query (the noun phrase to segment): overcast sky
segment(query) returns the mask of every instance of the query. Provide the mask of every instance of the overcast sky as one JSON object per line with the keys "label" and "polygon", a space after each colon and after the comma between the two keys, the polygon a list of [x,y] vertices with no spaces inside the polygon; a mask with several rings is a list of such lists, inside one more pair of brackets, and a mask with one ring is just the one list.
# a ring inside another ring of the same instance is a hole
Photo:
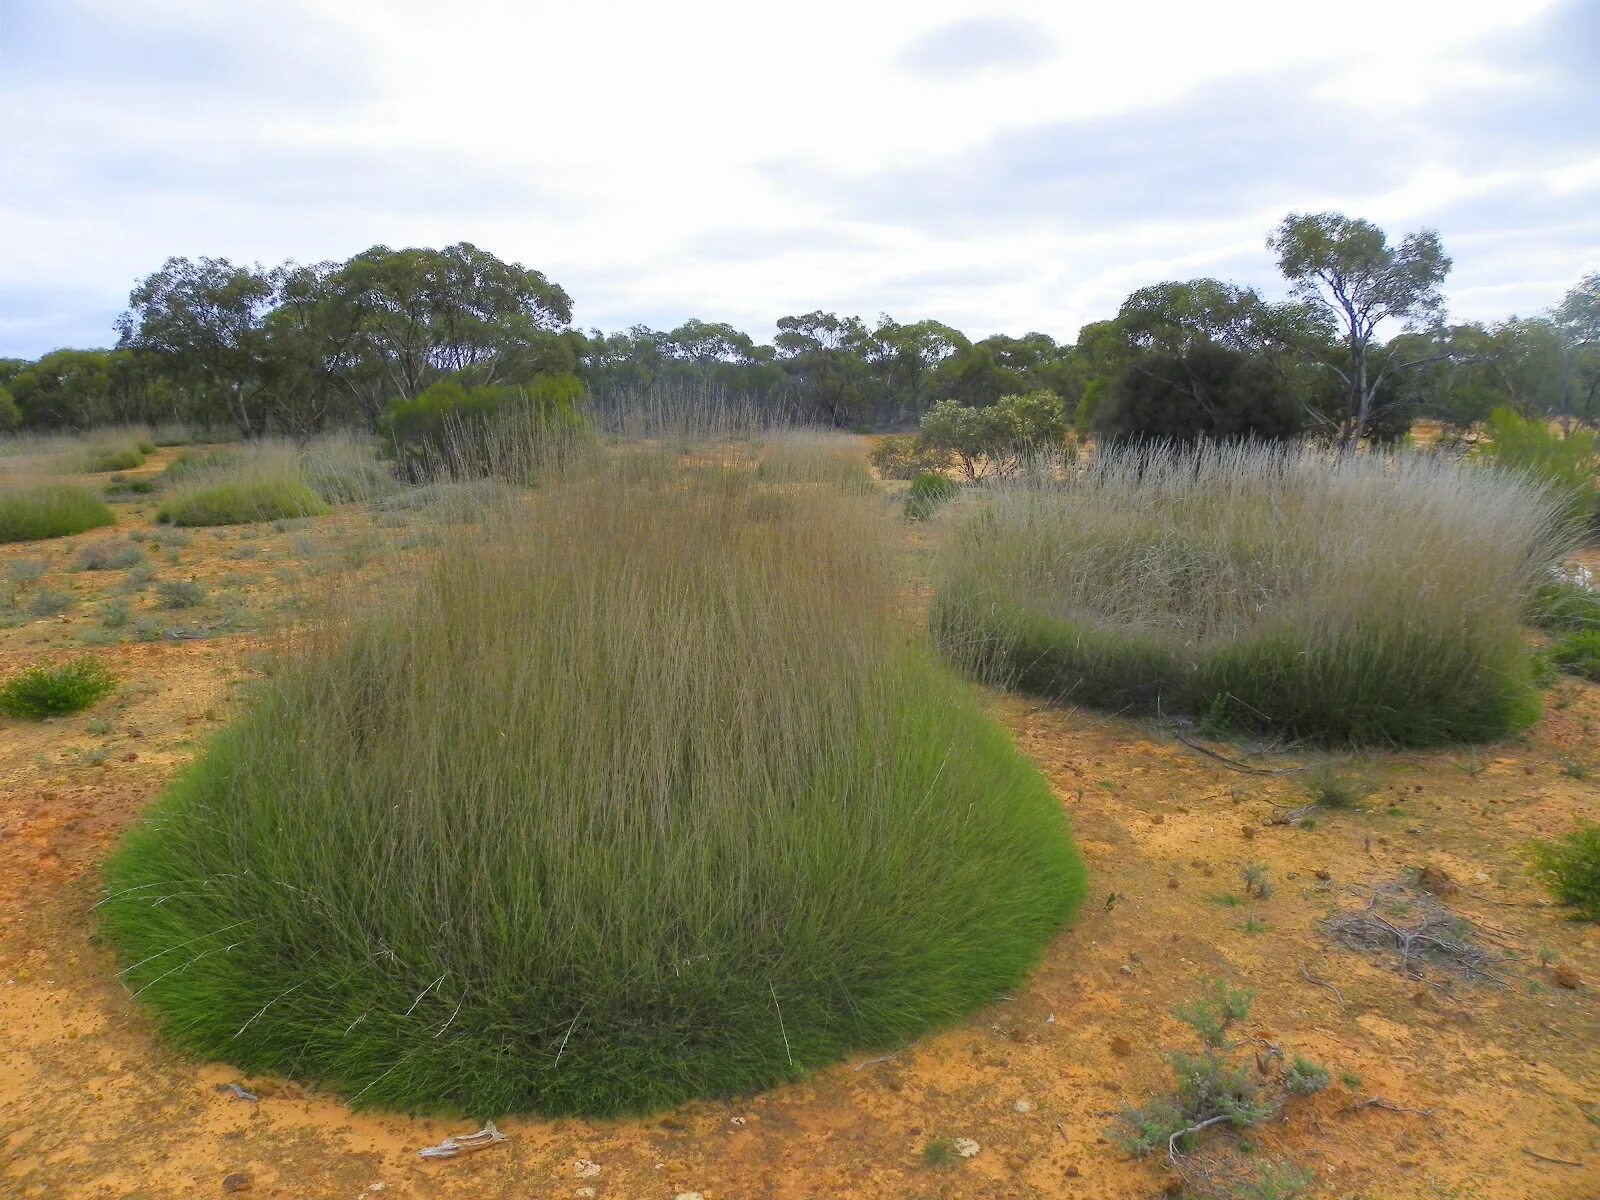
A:
{"label": "overcast sky", "polygon": [[1246,0],[983,4],[968,0],[818,0],[780,5],[737,0],[450,0],[0,0],[0,354],[34,355],[59,345],[106,345],[132,283],[173,254],[265,263],[340,259],[374,244],[439,246],[462,239],[545,272],[573,295],[580,326],[672,325],[689,316],[731,321],[765,339],[776,316],[813,310],[945,320],[975,335],[1038,329],[1068,340],[1142,284],[1208,274],[1281,292],[1264,236],[1287,211],[1334,208],[1381,222],[1393,235],[1432,225],[1457,264],[1447,287],[1454,318],[1487,320],[1544,309],[1600,261],[1600,0],[1348,0],[1337,6]]}

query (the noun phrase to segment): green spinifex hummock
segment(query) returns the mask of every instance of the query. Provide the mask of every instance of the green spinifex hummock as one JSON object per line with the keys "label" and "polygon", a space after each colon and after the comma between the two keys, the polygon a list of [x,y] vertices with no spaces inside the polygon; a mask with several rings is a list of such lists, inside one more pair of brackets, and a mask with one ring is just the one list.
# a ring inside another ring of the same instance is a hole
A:
{"label": "green spinifex hummock", "polygon": [[109,864],[100,920],[122,957],[124,981],[178,1044],[241,1066],[323,1082],[358,1103],[408,1109],[603,1114],[644,1111],[794,1080],[853,1051],[897,1046],[1014,988],[1079,903],[1083,872],[1058,800],[962,683],[911,637],[894,611],[893,564],[878,506],[787,474],[779,489],[732,469],[664,470],[633,456],[533,496],[522,514],[488,521],[482,542],[445,549],[408,596],[322,634],[166,794]]}

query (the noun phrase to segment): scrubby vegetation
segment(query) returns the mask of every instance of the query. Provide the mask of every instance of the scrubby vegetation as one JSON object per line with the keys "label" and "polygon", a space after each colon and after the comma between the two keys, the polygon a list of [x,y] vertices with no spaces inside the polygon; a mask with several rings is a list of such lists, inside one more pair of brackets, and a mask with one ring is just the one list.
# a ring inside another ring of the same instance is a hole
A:
{"label": "scrubby vegetation", "polygon": [[379,430],[404,477],[414,480],[434,479],[446,472],[458,478],[495,473],[507,454],[507,440],[518,443],[531,437],[555,441],[578,439],[588,428],[579,410],[583,395],[582,383],[572,374],[541,377],[517,387],[482,385],[468,389],[453,379],[441,379],[413,398],[393,400],[380,422]]}
{"label": "scrubby vegetation", "polygon": [[906,517],[915,520],[923,520],[930,517],[960,493],[960,485],[942,474],[925,473],[919,475],[913,480],[905,501],[904,510]]}
{"label": "scrubby vegetation", "polygon": [[1487,438],[1476,450],[1481,457],[1500,468],[1545,481],[1561,499],[1565,517],[1577,531],[1585,530],[1596,514],[1597,443],[1594,433],[1578,430],[1564,436],[1543,420],[1531,419],[1510,409],[1495,409],[1484,424]]}
{"label": "scrubby vegetation", "polygon": [[93,446],[85,451],[79,460],[71,465],[86,473],[98,473],[127,470],[141,466],[145,458],[145,453],[136,442]]}
{"label": "scrubby vegetation", "polygon": [[[1176,1051],[1164,1055],[1175,1076],[1175,1090],[1142,1106],[1127,1106],[1109,1136],[1137,1158],[1160,1152],[1194,1195],[1240,1195],[1239,1179],[1230,1179],[1228,1191],[1215,1187],[1219,1175],[1235,1174],[1217,1162],[1188,1157],[1209,1131],[1246,1131],[1279,1114],[1293,1097],[1310,1095],[1327,1087],[1330,1077],[1328,1070],[1297,1055],[1286,1063],[1281,1048],[1234,1032],[1248,1017],[1254,997],[1220,980],[1202,981],[1199,997],[1174,1009],[1175,1016],[1201,1040],[1199,1054]],[[1248,1169],[1249,1185],[1295,1180],[1294,1190],[1272,1193],[1284,1196],[1295,1195],[1310,1183],[1311,1176],[1283,1164],[1257,1163]]]}
{"label": "scrubby vegetation", "polygon": [[1600,592],[1576,578],[1559,575],[1536,586],[1530,597],[1527,616],[1530,623],[1539,628],[1550,631],[1571,631],[1600,630]]}
{"label": "scrubby vegetation", "polygon": [[0,489],[0,542],[15,542],[60,537],[115,523],[115,514],[102,500],[81,487],[55,483],[10,486]]}
{"label": "scrubby vegetation", "polygon": [[1534,864],[1556,898],[1562,903],[1573,906],[1578,915],[1593,921],[1600,921],[1600,823],[1582,822],[1572,832],[1553,842],[1537,842],[1532,848]]}
{"label": "scrubby vegetation", "polygon": [[1058,468],[1003,490],[955,536],[943,564],[932,616],[936,636],[952,658],[977,675],[1008,686],[1114,710],[1203,716],[1214,725],[1331,742],[1408,744],[1493,738],[1532,720],[1538,706],[1520,626],[1528,592],[1565,549],[1558,504],[1539,484],[1424,457],[1329,456],[1287,448],[1205,446],[1191,452],[1168,446],[1100,450],[1086,466]]}
{"label": "scrubby vegetation", "polygon": [[253,478],[194,489],[163,503],[158,511],[158,520],[184,526],[208,526],[247,523],[320,515],[330,510],[303,481],[294,479]]}
{"label": "scrubby vegetation", "polygon": [[263,682],[250,712],[171,787],[108,865],[101,924],[124,960],[123,979],[180,1045],[241,1066],[323,1081],[362,1106],[597,1114],[644,1110],[793,1079],[854,1049],[899,1044],[1011,989],[1077,905],[1083,877],[1059,803],[962,682],[906,637],[895,611],[895,560],[881,508],[803,475],[791,457],[778,480],[702,450],[688,460],[640,451],[550,487],[524,508],[450,541],[408,595],[390,595],[378,611],[307,632],[299,654]]}
{"label": "scrubby vegetation", "polygon": [[1590,629],[1568,635],[1556,643],[1549,652],[1550,660],[1563,671],[1593,682],[1600,682],[1600,629]]}
{"label": "scrubby vegetation", "polygon": [[0,712],[16,717],[38,719],[71,713],[92,705],[115,687],[115,679],[105,667],[93,658],[83,657],[60,666],[39,665],[13,676],[0,686]]}

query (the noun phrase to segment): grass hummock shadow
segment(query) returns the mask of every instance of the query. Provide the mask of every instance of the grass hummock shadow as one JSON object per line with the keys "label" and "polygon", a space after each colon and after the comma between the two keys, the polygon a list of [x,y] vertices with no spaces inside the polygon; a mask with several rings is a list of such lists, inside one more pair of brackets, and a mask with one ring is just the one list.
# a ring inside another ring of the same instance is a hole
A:
{"label": "grass hummock shadow", "polygon": [[447,538],[410,593],[315,628],[258,693],[251,710],[174,783],[108,864],[99,922],[123,959],[122,979],[177,1044],[197,1053],[338,1088],[355,1104],[474,1114],[643,1112],[795,1080],[854,1051],[898,1046],[1014,989],[1080,902],[1084,875],[1060,803],[963,682],[908,636],[895,605],[895,558],[882,505],[849,493],[835,463],[821,462],[811,480],[788,449],[769,483],[750,465],[638,452],[590,467]]}

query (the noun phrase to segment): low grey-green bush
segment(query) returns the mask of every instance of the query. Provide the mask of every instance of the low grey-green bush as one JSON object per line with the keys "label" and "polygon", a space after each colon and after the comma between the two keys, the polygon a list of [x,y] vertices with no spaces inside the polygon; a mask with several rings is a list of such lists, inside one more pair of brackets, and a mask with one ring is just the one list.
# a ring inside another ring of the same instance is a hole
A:
{"label": "low grey-green bush", "polygon": [[321,1081],[360,1105],[472,1112],[621,1113],[732,1094],[802,1076],[855,1050],[898,1045],[1012,989],[1078,904],[1083,878],[1061,806],[962,681],[907,638],[895,604],[896,559],[882,508],[791,472],[780,486],[763,485],[751,470],[641,466],[644,456],[622,455],[591,478],[569,479],[439,547],[409,593],[388,592],[380,609],[319,627],[257,690],[250,710],[175,783],[109,863],[100,914],[129,986],[180,1046],[250,1069]]}
{"label": "low grey-green bush", "polygon": [[165,580],[156,584],[156,593],[160,606],[167,609],[183,609],[197,606],[204,601],[208,593],[207,585],[195,580]]}
{"label": "low grey-green bush", "polygon": [[1052,464],[1024,482],[997,490],[994,500],[959,529],[945,554],[931,616],[937,637],[953,660],[993,683],[1119,711],[1190,715],[1219,726],[1336,743],[1414,744],[1495,738],[1532,720],[1539,704],[1520,624],[1528,593],[1571,544],[1558,502],[1547,489],[1525,478],[1419,456],[1334,456],[1298,449],[1210,445],[1189,452],[1172,447],[1102,448],[1086,466]]}
{"label": "low grey-green bush", "polygon": [[97,571],[126,569],[148,561],[148,557],[142,549],[130,543],[104,543],[97,545],[85,547],[74,560],[73,571]]}
{"label": "low grey-green bush", "polygon": [[0,712],[16,717],[38,719],[70,713],[90,706],[114,688],[115,680],[109,671],[93,657],[83,657],[59,666],[39,665],[13,676],[0,686]]}
{"label": "low grey-green bush", "polygon": [[9,487],[0,491],[0,543],[36,540],[72,535],[90,529],[115,523],[115,514],[102,500],[83,488],[71,485],[47,483]]}

